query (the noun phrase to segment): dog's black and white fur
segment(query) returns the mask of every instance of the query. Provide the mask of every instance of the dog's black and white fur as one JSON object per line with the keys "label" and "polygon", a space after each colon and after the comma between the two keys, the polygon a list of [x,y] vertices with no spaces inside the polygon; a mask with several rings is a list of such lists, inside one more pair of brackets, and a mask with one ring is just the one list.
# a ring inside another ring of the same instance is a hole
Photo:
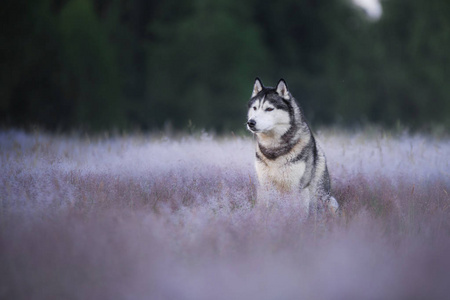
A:
{"label": "dog's black and white fur", "polygon": [[338,203],[331,195],[330,180],[324,153],[318,145],[305,119],[301,109],[290,93],[284,80],[280,80],[275,88],[265,87],[257,77],[254,85],[252,95],[248,105],[248,117],[247,128],[256,135],[257,142],[256,149],[256,170],[261,190],[274,190],[284,193],[297,193],[306,208],[319,207],[324,207],[335,213],[338,208]]}

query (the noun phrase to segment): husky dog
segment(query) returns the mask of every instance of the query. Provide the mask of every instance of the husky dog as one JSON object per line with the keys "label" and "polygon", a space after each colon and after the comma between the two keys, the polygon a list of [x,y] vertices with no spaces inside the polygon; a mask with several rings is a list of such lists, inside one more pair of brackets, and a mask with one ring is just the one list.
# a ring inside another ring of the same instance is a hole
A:
{"label": "husky dog", "polygon": [[256,149],[256,160],[255,165],[260,187],[258,194],[264,191],[273,190],[283,193],[299,195],[307,212],[312,208],[326,208],[333,213],[337,212],[338,206],[336,199],[330,195],[330,181],[324,153],[318,145],[310,129],[298,104],[290,93],[284,80],[280,80],[275,88],[264,87],[260,79],[256,78],[251,98],[248,104],[248,117],[247,128],[256,135],[257,142]]}

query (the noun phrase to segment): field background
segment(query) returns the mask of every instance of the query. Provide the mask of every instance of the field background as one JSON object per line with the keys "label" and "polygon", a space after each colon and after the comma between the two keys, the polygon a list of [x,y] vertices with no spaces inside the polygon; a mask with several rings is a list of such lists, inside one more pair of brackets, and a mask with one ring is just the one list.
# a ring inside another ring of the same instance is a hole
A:
{"label": "field background", "polygon": [[260,206],[256,200],[257,184],[253,167],[254,145],[251,137],[217,137],[205,134],[168,137],[153,135],[100,136],[60,135],[12,130],[0,132],[0,298],[5,299],[447,299],[450,292],[450,176],[449,171],[450,141],[445,138],[406,134],[391,134],[375,128],[358,132],[326,130],[316,134],[327,154],[333,190],[342,207],[341,217],[303,220],[297,204],[292,202],[279,202],[269,207]]}

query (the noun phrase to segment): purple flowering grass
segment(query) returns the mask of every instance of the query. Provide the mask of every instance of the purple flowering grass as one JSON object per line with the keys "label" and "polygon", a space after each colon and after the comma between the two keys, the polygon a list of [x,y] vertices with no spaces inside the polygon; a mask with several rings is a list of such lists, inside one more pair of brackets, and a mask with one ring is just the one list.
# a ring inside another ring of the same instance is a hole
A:
{"label": "purple flowering grass", "polygon": [[355,133],[324,131],[317,136],[327,156],[334,195],[341,205],[340,216],[303,219],[303,213],[296,203],[274,199],[275,206],[260,206],[256,197],[257,183],[253,166],[254,147],[252,138],[221,138],[208,136],[167,138],[139,135],[108,137],[57,136],[40,133],[31,134],[12,130],[0,132],[0,299],[308,299],[450,299],[450,143],[449,139],[415,135],[393,135],[363,131]]}

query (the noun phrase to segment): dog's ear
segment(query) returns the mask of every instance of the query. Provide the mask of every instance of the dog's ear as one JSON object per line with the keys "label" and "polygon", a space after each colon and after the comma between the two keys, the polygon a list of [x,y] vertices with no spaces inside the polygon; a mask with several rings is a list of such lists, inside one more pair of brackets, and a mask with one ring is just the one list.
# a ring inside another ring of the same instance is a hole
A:
{"label": "dog's ear", "polygon": [[252,98],[256,96],[261,90],[262,92],[263,86],[263,85],[259,78],[256,78],[255,81],[252,93]]}
{"label": "dog's ear", "polygon": [[280,79],[277,85],[276,91],[278,94],[280,96],[285,99],[289,99],[289,93],[286,82],[285,83],[284,79]]}

